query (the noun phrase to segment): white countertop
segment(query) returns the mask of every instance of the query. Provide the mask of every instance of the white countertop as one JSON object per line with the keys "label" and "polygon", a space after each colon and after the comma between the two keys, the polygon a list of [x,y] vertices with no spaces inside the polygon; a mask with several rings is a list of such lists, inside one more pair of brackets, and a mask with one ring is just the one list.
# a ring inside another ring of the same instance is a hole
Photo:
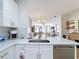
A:
{"label": "white countertop", "polygon": [[33,45],[79,45],[79,43],[77,43],[73,41],[66,39],[58,37],[56,37],[50,38],[52,37],[48,38],[48,40],[51,42],[49,43],[31,43],[27,42],[30,40],[26,39],[21,39],[11,40],[7,40],[4,42],[0,43],[0,51],[1,51],[16,44],[20,44]]}

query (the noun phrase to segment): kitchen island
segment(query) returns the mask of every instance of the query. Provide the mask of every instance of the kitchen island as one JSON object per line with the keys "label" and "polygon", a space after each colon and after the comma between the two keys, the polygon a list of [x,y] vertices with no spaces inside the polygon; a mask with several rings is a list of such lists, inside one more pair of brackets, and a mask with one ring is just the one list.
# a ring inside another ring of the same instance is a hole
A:
{"label": "kitchen island", "polygon": [[[54,46],[69,46],[73,47],[74,54],[72,55],[74,55],[73,59],[77,59],[77,55],[76,51],[77,53],[76,46],[79,45],[79,43],[77,43],[73,41],[66,39],[58,37],[52,37],[54,38],[48,37],[50,38],[46,38],[51,42],[47,43],[29,43],[28,41],[33,39],[23,39],[9,40],[4,41],[6,42],[0,43],[0,49],[1,55],[3,51],[4,52],[5,51],[6,52],[6,50],[8,54],[9,54],[7,58],[8,59],[19,59],[20,58],[20,54],[23,53],[25,57],[25,59],[54,59],[53,55],[54,57]],[[6,54],[6,53],[2,55],[0,56],[4,56],[4,59]],[[15,57],[10,58],[10,55],[15,56]]]}

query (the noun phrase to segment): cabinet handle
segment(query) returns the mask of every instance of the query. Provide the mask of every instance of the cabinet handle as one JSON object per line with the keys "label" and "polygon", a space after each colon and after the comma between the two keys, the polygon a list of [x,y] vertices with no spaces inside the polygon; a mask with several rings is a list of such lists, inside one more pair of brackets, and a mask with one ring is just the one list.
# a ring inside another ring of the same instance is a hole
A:
{"label": "cabinet handle", "polygon": [[12,27],[12,23],[11,21],[11,25]]}
{"label": "cabinet handle", "polygon": [[13,25],[14,27],[14,23],[13,21]]}
{"label": "cabinet handle", "polygon": [[12,21],[12,25],[13,27],[13,23]]}
{"label": "cabinet handle", "polygon": [[5,53],[5,54],[1,56],[1,58],[5,57],[8,53],[9,52]]}

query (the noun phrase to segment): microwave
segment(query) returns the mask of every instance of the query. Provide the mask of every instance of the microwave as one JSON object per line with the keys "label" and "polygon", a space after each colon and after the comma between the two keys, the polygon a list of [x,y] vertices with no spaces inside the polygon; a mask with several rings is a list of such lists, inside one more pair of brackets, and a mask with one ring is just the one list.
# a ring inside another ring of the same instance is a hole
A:
{"label": "microwave", "polygon": [[17,38],[17,34],[18,34],[17,30],[14,30],[10,31],[10,39],[16,39]]}

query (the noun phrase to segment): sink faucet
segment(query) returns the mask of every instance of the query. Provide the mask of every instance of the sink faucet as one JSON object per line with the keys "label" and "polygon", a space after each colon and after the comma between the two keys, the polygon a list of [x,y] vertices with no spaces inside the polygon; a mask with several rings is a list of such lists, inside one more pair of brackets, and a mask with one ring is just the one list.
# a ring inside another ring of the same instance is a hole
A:
{"label": "sink faucet", "polygon": [[40,40],[42,36],[42,32],[39,32],[39,38],[38,36],[39,40]]}

